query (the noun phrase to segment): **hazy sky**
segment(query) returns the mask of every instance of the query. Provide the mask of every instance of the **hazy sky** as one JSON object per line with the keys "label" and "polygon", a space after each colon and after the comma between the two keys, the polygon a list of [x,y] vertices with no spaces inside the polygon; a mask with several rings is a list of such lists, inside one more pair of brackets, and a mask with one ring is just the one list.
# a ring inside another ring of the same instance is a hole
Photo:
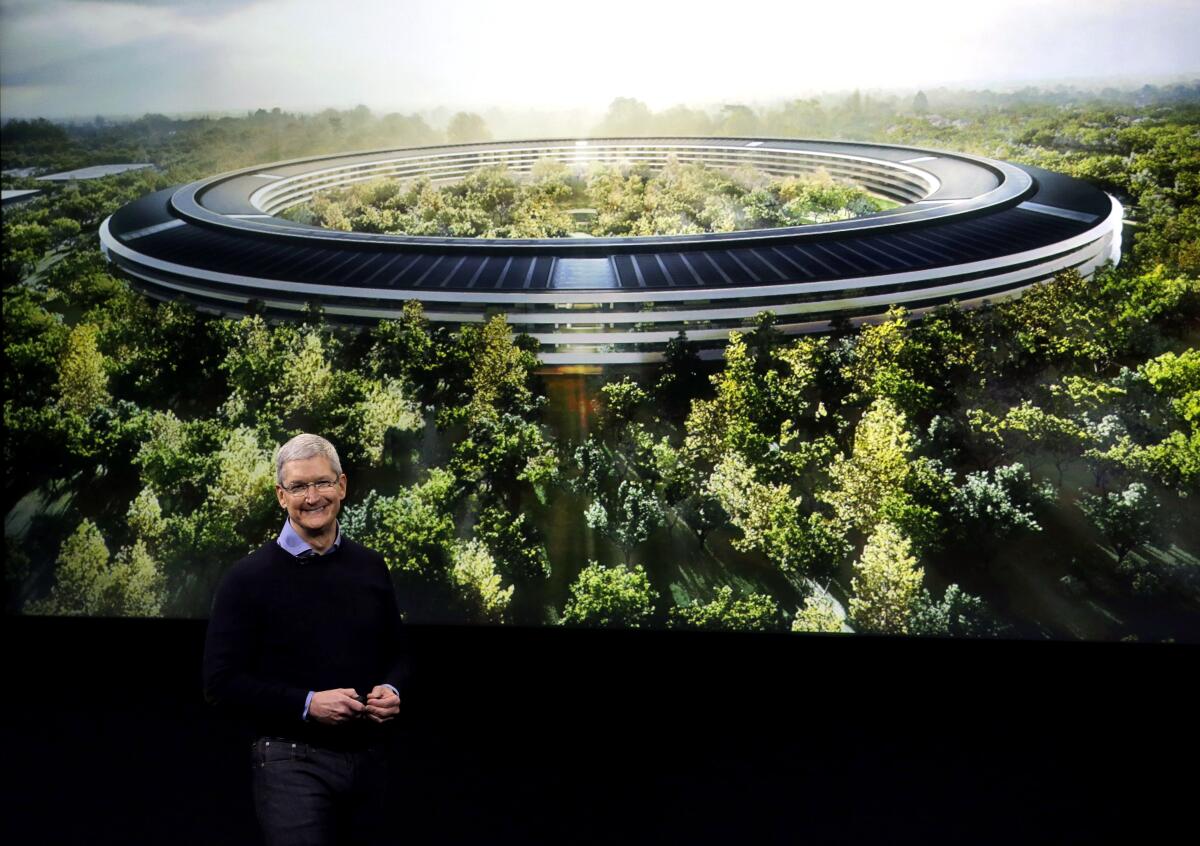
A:
{"label": "hazy sky", "polygon": [[1183,74],[1200,75],[1200,3],[1195,0],[999,0],[978,4],[956,0],[856,0],[852,2],[658,2],[651,0],[440,2],[347,0],[338,4],[306,0],[131,0],[0,0],[0,114],[10,117],[226,111],[278,106],[291,111],[366,104],[379,111],[416,111],[438,106],[481,110],[493,107],[604,109],[615,96],[635,96],[657,109],[677,104],[758,103],[824,90],[993,85],[1122,77],[1132,81]]}

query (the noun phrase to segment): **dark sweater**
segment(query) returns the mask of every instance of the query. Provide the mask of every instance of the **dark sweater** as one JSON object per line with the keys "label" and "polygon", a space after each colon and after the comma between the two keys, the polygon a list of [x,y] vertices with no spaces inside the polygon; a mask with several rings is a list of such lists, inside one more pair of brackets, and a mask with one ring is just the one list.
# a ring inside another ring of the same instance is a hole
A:
{"label": "dark sweater", "polygon": [[396,718],[381,725],[365,717],[331,727],[303,718],[307,692],[350,687],[364,695],[377,685],[390,683],[404,696],[407,669],[400,616],[390,576],[381,555],[343,537],[339,547],[327,555],[306,559],[296,558],[272,541],[237,563],[227,572],[216,593],[207,632],[203,667],[205,696],[209,702],[245,720],[256,734],[286,737],[338,749],[361,748],[385,740]]}

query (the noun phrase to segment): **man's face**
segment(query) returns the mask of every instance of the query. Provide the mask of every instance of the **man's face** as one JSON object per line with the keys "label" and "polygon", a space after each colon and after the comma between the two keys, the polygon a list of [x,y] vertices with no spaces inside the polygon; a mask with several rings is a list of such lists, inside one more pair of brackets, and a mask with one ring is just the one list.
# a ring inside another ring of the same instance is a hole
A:
{"label": "man's face", "polygon": [[[314,456],[306,459],[290,461],[283,465],[283,486],[276,485],[277,499],[286,511],[292,523],[309,535],[320,535],[333,528],[342,501],[346,494],[346,475],[336,476],[329,460],[323,456]],[[297,487],[309,483],[302,493],[289,493],[288,489]],[[332,488],[321,490],[314,483],[333,482]]]}

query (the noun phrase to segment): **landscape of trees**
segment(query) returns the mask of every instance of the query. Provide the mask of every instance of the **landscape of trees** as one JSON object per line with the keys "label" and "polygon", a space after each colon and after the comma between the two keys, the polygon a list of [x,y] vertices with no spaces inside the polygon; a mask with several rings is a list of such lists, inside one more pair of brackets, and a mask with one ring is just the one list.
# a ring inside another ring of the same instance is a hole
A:
{"label": "landscape of trees", "polygon": [[[243,117],[65,125],[15,120],[3,125],[3,167],[59,169],[113,161],[151,161],[156,169],[58,185],[6,174],[4,188],[43,188],[44,197],[3,212],[7,610],[21,613],[204,616],[223,570],[281,527],[273,492],[272,448],[297,430],[323,431],[339,446],[352,484],[343,526],[386,556],[409,620],[1059,638],[1200,639],[1200,528],[1192,518],[1200,481],[1200,90],[1188,86],[1126,92],[924,92],[920,98],[842,97],[708,112],[680,107],[656,114],[633,99],[615,101],[595,135],[728,134],[851,138],[959,150],[1036,165],[1086,178],[1120,198],[1129,218],[1123,262],[1085,279],[1068,272],[1017,299],[966,312],[947,305],[915,321],[898,307],[882,322],[797,339],[780,336],[767,312],[730,337],[723,363],[701,362],[685,336],[675,339],[662,366],[565,375],[542,374],[532,339],[514,334],[502,315],[455,332],[429,322],[414,302],[401,319],[360,330],[331,325],[316,308],[297,324],[219,317],[143,297],[104,263],[94,234],[103,217],[143,193],[240,166],[319,152],[443,142],[447,136],[417,116],[375,116],[364,108],[305,116],[263,111]],[[577,231],[571,182],[549,168],[528,184],[496,172],[479,174],[480,190],[522,197],[509,224],[448,205],[430,219],[458,234]],[[347,223],[418,188],[377,184],[336,203]],[[636,176],[643,210],[654,176],[606,172],[610,190],[627,197]],[[446,125],[460,142],[487,134],[487,122],[466,116]],[[732,174],[690,174],[676,174],[697,192],[738,180]],[[395,217],[423,221],[426,185]],[[607,219],[630,235],[642,232],[618,202]],[[701,216],[670,207],[670,221],[702,226]]]}
{"label": "landscape of trees", "polygon": [[896,205],[852,185],[836,182],[825,173],[807,177],[774,178],[748,167],[725,171],[671,160],[657,172],[644,165],[625,167],[595,165],[580,175],[552,160],[538,163],[524,179],[501,166],[477,169],[447,187],[435,187],[427,177],[407,183],[384,179],[318,195],[309,202],[289,208],[282,216],[302,223],[347,231],[444,237],[519,238],[675,235],[803,225],[851,218]]}

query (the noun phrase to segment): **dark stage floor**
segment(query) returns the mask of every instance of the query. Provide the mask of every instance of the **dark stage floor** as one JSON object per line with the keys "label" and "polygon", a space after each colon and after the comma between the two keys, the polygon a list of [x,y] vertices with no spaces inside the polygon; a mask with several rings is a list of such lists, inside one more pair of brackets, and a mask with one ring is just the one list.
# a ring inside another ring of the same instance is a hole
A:
{"label": "dark stage floor", "polygon": [[[884,639],[412,627],[417,683],[405,702],[397,753],[403,775],[396,787],[396,823],[405,843],[751,843],[842,842],[1079,843],[1109,841],[1130,826],[1144,843],[1185,816],[1185,774],[1193,768],[1198,745],[1185,682],[1198,663],[1196,648],[1165,645],[907,641]],[[251,802],[248,751],[234,728],[210,714],[200,692],[203,621],[94,621],[5,618],[4,842],[258,844]]]}

